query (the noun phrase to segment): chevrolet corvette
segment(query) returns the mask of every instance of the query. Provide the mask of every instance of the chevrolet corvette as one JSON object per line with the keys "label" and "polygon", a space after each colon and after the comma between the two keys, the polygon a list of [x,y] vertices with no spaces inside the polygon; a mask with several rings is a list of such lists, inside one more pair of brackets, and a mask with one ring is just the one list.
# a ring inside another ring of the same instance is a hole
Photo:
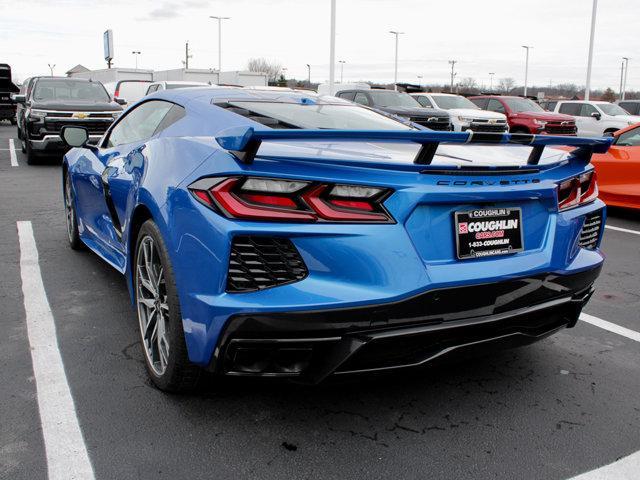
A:
{"label": "chevrolet corvette", "polygon": [[[203,371],[232,376],[285,377],[316,384],[329,376],[421,366],[445,355],[472,347],[510,346],[530,343],[574,324],[590,296],[604,259],[599,247],[606,217],[590,161],[592,154],[606,152],[613,139],[433,131],[340,99],[298,92],[264,91],[236,88],[201,88],[158,92],[129,107],[95,145],[89,143],[87,130],[67,125],[60,135],[71,149],[63,158],[62,183],[70,248],[88,248],[124,275],[138,319],[141,345],[150,379],[163,391],[185,391],[195,387]],[[559,145],[571,145],[571,152],[544,148]]]}

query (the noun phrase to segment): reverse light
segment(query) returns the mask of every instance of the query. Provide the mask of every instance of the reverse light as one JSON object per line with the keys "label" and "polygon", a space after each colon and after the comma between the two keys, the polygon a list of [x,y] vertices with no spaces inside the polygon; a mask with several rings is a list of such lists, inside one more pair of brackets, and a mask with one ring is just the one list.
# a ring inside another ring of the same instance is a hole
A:
{"label": "reverse light", "polygon": [[565,210],[594,201],[598,196],[598,191],[596,174],[593,170],[567,180],[559,184],[558,189],[558,208],[560,211]]}
{"label": "reverse light", "polygon": [[189,186],[189,190],[200,202],[230,218],[269,221],[318,222],[357,222],[394,223],[393,219],[382,204],[391,192],[390,189],[366,186],[255,177],[202,178]]}

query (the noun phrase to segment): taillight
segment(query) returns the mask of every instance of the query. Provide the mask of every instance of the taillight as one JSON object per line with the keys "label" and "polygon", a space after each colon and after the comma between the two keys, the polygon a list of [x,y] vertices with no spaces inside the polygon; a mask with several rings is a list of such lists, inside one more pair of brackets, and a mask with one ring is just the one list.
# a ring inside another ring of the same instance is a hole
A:
{"label": "taillight", "polygon": [[227,177],[223,178],[206,178],[193,183],[189,188],[193,195],[203,203],[231,218],[274,221],[317,222],[363,222],[390,223],[394,220],[381,204],[392,191],[386,188],[294,180],[276,179],[256,177]]}
{"label": "taillight", "polygon": [[595,170],[593,170],[567,180],[559,184],[558,189],[558,206],[559,210],[565,210],[580,205],[592,202],[598,197],[598,190],[596,176]]}
{"label": "taillight", "polygon": [[114,93],[114,99],[119,97],[119,89],[116,89]]}

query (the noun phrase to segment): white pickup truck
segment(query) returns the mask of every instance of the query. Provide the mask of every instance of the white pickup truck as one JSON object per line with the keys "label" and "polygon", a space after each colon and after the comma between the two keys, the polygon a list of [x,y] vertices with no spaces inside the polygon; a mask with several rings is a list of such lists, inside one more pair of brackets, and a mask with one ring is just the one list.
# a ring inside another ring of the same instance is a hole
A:
{"label": "white pickup truck", "polygon": [[507,132],[509,128],[506,116],[503,114],[491,111],[485,111],[463,96],[451,94],[419,92],[410,94],[424,107],[446,109],[450,115],[454,131],[465,131],[470,130],[480,132],[495,132],[502,133]]}
{"label": "white pickup truck", "polygon": [[640,122],[640,116],[631,115],[618,105],[603,101],[558,101],[555,107],[554,112],[574,116],[577,129],[577,136],[601,136],[612,133],[626,127]]}

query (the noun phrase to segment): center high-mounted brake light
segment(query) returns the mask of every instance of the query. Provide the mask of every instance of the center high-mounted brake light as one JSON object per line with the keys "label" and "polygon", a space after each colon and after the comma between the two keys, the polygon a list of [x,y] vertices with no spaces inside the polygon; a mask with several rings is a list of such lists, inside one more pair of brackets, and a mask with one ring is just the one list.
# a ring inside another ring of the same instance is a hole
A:
{"label": "center high-mounted brake light", "polygon": [[558,189],[558,207],[560,211],[568,209],[594,201],[598,196],[598,191],[596,174],[593,170],[567,180],[559,184]]}
{"label": "center high-mounted brake light", "polygon": [[230,218],[270,221],[311,222],[356,222],[393,223],[393,219],[383,206],[383,201],[392,193],[390,189],[376,187],[254,177],[204,178],[190,185],[189,189],[199,201]]}

